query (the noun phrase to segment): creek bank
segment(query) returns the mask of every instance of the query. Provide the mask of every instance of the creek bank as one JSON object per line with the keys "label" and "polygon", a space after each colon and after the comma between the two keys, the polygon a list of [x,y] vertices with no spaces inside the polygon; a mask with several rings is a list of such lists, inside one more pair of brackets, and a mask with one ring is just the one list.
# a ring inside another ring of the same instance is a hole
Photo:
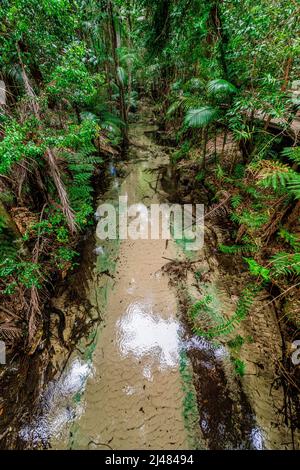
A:
{"label": "creek bank", "polygon": [[[33,353],[7,354],[7,365],[1,367],[1,388],[0,409],[1,413],[0,432],[0,449],[23,449],[28,447],[29,443],[20,438],[19,431],[35,413],[46,386],[58,375],[63,372],[66,362],[81,339],[88,336],[93,326],[102,320],[93,312],[92,305],[86,297],[86,287],[95,258],[94,247],[94,228],[90,228],[72,240],[72,246],[79,254],[78,261],[73,270],[60,276],[56,275],[44,286],[43,293],[46,300],[41,308],[43,316],[43,335],[40,339],[40,344]],[[93,180],[94,196],[95,200],[100,194],[105,192],[107,188],[111,183],[111,175],[108,167],[97,168]],[[62,296],[69,307],[67,311],[55,299]]]}

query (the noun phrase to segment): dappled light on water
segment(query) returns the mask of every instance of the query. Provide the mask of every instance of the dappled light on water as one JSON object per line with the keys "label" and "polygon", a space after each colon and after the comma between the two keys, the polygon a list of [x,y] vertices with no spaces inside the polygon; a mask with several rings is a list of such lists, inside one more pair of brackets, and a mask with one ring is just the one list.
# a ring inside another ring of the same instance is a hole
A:
{"label": "dappled light on water", "polygon": [[173,318],[169,318],[165,319],[153,311],[153,307],[151,302],[141,301],[137,301],[130,304],[127,309],[125,314],[121,317],[117,324],[117,340],[119,345],[120,351],[123,356],[132,356],[137,359],[148,358],[149,364],[160,369],[177,367],[179,355],[179,338],[180,324]]}

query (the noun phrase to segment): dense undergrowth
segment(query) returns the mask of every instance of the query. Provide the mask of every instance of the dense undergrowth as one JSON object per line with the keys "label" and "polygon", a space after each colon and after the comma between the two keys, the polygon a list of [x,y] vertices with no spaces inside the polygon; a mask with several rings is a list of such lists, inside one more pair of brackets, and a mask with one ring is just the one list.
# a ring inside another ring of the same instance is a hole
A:
{"label": "dense undergrowth", "polygon": [[[47,286],[66,276],[76,265],[78,258],[76,247],[81,235],[93,221],[93,180],[100,184],[105,174],[106,161],[121,150],[127,124],[120,117],[119,90],[122,86],[116,76],[120,68],[109,62],[115,46],[108,33],[112,27],[108,5],[98,12],[98,24],[89,23],[89,10],[93,3],[82,2],[76,6],[67,1],[44,2],[20,1],[2,2],[1,15],[1,74],[2,102],[1,106],[0,177],[1,193],[0,234],[1,238],[0,259],[1,309],[0,338],[5,341],[7,353],[14,351],[17,345],[19,352],[34,353],[44,334],[43,306],[47,301]],[[107,35],[99,38],[97,30],[101,23],[108,28]]]}

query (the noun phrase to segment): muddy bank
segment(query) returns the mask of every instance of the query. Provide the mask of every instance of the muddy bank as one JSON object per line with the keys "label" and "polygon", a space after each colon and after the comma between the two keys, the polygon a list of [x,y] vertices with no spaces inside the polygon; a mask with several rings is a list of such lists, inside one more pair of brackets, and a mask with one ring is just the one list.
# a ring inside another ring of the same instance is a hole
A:
{"label": "muddy bank", "polygon": [[[299,434],[292,431],[289,420],[287,423],[284,407],[286,398],[284,386],[280,379],[280,370],[279,366],[282,362],[282,341],[275,310],[266,291],[258,295],[247,318],[238,325],[232,334],[216,337],[211,340],[194,334],[195,327],[204,329],[210,326],[212,310],[218,323],[230,319],[236,311],[238,299],[242,295],[243,287],[251,282],[248,273],[240,266],[241,272],[237,273],[235,268],[229,273],[226,258],[222,264],[222,257],[216,255],[216,239],[221,241],[222,234],[219,230],[206,226],[207,242],[202,252],[197,254],[196,261],[181,267],[179,263],[175,270],[170,266],[168,273],[173,287],[177,292],[181,312],[186,322],[186,339],[189,344],[187,352],[193,367],[194,378],[199,414],[199,427],[208,449],[288,449],[299,448]],[[194,303],[209,295],[213,298],[210,315],[204,308],[195,320],[189,314]],[[241,377],[236,373],[234,361],[237,357],[244,363],[245,370]],[[229,347],[234,338],[245,338],[241,347],[236,350]]]}
{"label": "muddy bank", "polygon": [[[88,284],[96,257],[94,250],[94,228],[92,227],[83,234],[77,237],[73,242],[74,247],[79,254],[78,267],[62,276],[55,276],[47,283],[42,291],[42,296],[46,299],[42,308],[43,328],[37,339],[40,345],[34,352],[27,354],[23,353],[23,344],[20,343],[20,353],[7,354],[7,364],[0,367],[1,392],[0,401],[0,449],[23,449],[31,446],[30,442],[24,441],[19,435],[20,428],[28,422],[39,406],[42,395],[48,383],[60,376],[72,352],[80,339],[86,337],[98,321],[93,311],[93,307],[86,295],[86,288]],[[110,184],[110,171],[103,166],[94,177],[95,194],[102,194]],[[16,311],[18,311],[20,301],[17,297]],[[57,298],[62,300],[57,303]],[[102,177],[106,171],[106,177]]]}
{"label": "muddy bank", "polygon": [[[215,340],[226,346],[233,361],[238,361],[237,365],[241,367],[242,375],[238,380],[242,391],[252,408],[252,412],[261,429],[263,448],[272,449],[299,449],[299,368],[292,364],[291,357],[293,350],[291,342],[297,338],[299,311],[296,290],[285,297],[276,285],[271,284],[260,290],[249,312],[241,323],[235,326],[232,334],[216,335]],[[180,198],[185,201],[203,203],[206,208],[206,241],[204,249],[199,258],[203,264],[196,265],[188,288],[188,304],[182,311],[187,312],[190,305],[211,295],[215,299],[208,315],[204,308],[198,320],[200,329],[205,329],[228,322],[236,312],[239,299],[243,298],[247,287],[254,284],[242,254],[222,254],[219,246],[232,245],[240,242],[239,235],[243,228],[238,232],[230,218],[230,188],[225,185],[218,191],[218,183],[213,171],[207,170],[207,183],[196,178],[200,169],[199,164],[193,160],[182,160],[173,170]],[[230,173],[234,163],[241,161],[241,153],[230,137],[225,147],[222,162],[223,168]],[[208,144],[207,162],[209,166],[211,157],[215,158],[213,143]],[[260,255],[261,259],[277,245],[276,240],[270,240],[269,246]],[[217,142],[217,149],[220,155],[221,143]],[[217,195],[217,202],[213,198]]]}

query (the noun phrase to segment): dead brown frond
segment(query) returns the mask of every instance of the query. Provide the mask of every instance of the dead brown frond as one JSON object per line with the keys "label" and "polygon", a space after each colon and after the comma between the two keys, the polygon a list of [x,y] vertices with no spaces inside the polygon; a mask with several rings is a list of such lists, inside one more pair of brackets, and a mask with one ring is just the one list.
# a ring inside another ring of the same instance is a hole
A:
{"label": "dead brown frond", "polygon": [[1,322],[0,325],[0,338],[3,338],[5,342],[12,343],[16,342],[15,341],[15,340],[20,339],[22,335],[22,330],[20,327],[16,326],[14,322]]}
{"label": "dead brown frond", "polygon": [[211,206],[209,211],[205,214],[205,218],[206,220],[214,218],[218,218],[227,216],[229,211],[229,206],[228,206],[230,199],[232,195],[227,191],[226,190],[222,190],[217,193],[218,198],[222,200],[221,201]]}
{"label": "dead brown frond", "polygon": [[33,354],[36,350],[41,340],[42,334],[42,321],[41,308],[40,310],[41,303],[38,290],[35,286],[32,286],[30,294],[30,301],[28,315],[28,334],[27,347],[29,355]]}
{"label": "dead brown frond", "polygon": [[[56,160],[55,156],[53,151],[48,147],[45,152],[45,159],[48,165],[50,174],[53,180],[61,202],[63,212],[67,220],[68,225],[72,234],[77,231],[77,226],[75,220],[74,213],[71,208],[67,192],[61,178],[60,172]],[[32,109],[36,118],[40,124],[42,123],[40,110],[38,102],[32,88],[23,63],[20,50],[18,43],[16,46],[20,65],[21,67],[23,81],[25,90],[31,104]]]}

